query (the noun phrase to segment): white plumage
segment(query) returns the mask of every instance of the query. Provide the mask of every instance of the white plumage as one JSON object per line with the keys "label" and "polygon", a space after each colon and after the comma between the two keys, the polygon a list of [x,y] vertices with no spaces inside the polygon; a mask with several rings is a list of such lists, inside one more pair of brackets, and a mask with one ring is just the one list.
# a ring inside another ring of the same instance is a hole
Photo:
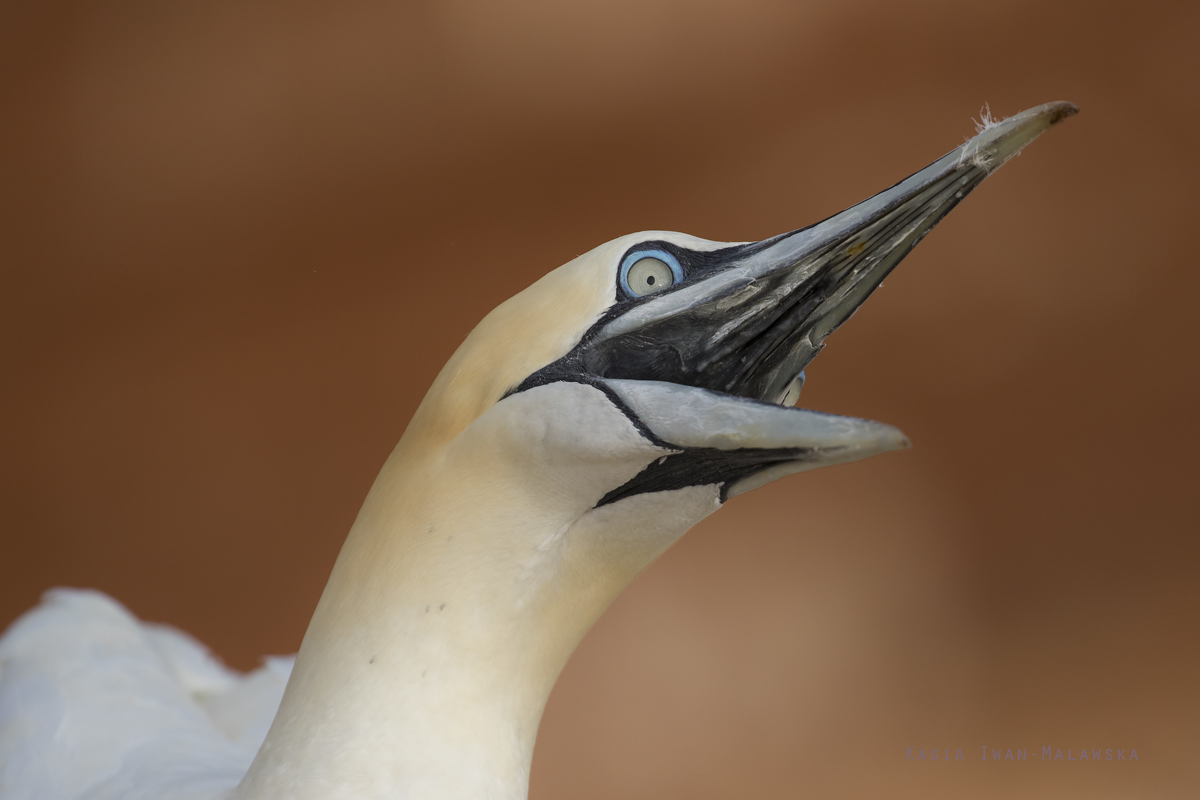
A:
{"label": "white plumage", "polygon": [[274,717],[295,658],[270,656],[259,669],[244,675],[225,666],[194,638],[170,626],[142,622],[113,599],[97,591],[57,589],[47,592],[40,605],[23,616],[0,639],[0,796],[5,800],[51,800],[71,798],[94,800],[212,800],[225,797],[245,774]]}

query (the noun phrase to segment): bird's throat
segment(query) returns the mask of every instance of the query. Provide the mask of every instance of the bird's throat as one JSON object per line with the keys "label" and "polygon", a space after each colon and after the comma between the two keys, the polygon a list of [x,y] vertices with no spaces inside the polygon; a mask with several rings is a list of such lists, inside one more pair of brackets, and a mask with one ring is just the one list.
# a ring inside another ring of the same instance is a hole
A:
{"label": "bird's throat", "polygon": [[305,800],[309,798],[525,798],[536,728],[551,687],[568,654],[546,653],[544,642],[522,641],[521,632],[537,626],[521,625],[494,592],[504,582],[483,563],[469,565],[460,555],[487,533],[471,515],[451,514],[439,506],[437,494],[416,475],[391,476],[385,467],[353,527],[307,631],[279,713],[236,798]]}
{"label": "bird's throat", "polygon": [[[454,450],[416,453],[402,441],[374,484],[343,548],[307,632],[278,714],[251,768],[233,796],[238,800],[296,800],[345,798],[526,798],[533,747],[542,711],[560,671],[584,634],[631,578],[692,525],[720,505],[711,486],[672,498],[672,513],[660,519],[649,506],[663,500],[657,496],[599,508],[578,490],[548,493],[543,475],[530,487],[528,472],[499,469],[488,460],[513,461],[502,445],[475,440],[456,442],[468,457],[457,458]],[[648,450],[643,457],[611,467],[615,474],[601,476],[604,485],[628,479],[657,454]]]}

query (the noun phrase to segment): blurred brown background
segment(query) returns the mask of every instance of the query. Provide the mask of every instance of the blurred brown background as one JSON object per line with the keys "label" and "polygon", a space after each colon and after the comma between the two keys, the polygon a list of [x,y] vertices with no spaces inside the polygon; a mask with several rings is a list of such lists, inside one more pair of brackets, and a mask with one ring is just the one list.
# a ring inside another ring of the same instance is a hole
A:
{"label": "blurred brown background", "polygon": [[[912,451],[785,480],[736,501],[694,531],[635,582],[583,643],[555,690],[538,739],[532,798],[1200,797],[1200,596],[1197,537],[1196,208],[1200,6],[1187,2],[717,1],[307,3],[189,2],[8,3],[0,9],[0,627],[55,585],[98,586],[144,617],[184,627],[238,668],[296,648],[337,551],[371,480],[442,363],[484,312],[572,256],[624,232],[661,227],[718,239],[753,240],[813,222],[889,185],[960,143],[985,100],[998,115],[1064,98],[1083,110],[1010,163],[924,242],[810,369],[802,405],[891,422],[912,436]],[[1041,763],[1041,748],[1137,748],[1139,762]],[[965,762],[906,762],[907,748],[964,750]],[[979,761],[982,746],[1029,749],[1027,763]]]}

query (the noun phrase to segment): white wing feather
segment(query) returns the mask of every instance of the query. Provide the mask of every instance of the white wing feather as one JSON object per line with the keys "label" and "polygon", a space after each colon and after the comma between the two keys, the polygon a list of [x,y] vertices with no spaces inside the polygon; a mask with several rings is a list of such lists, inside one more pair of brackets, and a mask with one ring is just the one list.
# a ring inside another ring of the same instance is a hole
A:
{"label": "white wing feather", "polygon": [[278,706],[291,669],[292,658],[270,658],[262,668],[244,675],[221,664],[199,641],[171,627],[141,622],[116,601],[96,591],[57,589],[46,593],[40,605],[23,616],[0,638],[0,800],[217,800],[226,796],[244,774],[263,739]]}

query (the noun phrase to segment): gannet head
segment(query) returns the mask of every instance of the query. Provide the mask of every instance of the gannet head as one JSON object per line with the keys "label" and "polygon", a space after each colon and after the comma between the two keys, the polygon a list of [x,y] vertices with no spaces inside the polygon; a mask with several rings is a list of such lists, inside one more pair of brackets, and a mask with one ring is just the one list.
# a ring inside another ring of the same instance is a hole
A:
{"label": "gannet head", "polygon": [[[855,460],[909,445],[905,435],[887,424],[793,408],[804,380],[804,368],[823,348],[826,338],[851,315],[909,251],[978,184],[1040,134],[1078,109],[1070,103],[1051,103],[987,126],[974,138],[898,184],[822,222],[757,242],[729,244],[657,230],[617,238],[558,268],[490,313],[463,343],[436,380],[405,436],[414,445],[462,455],[458,468],[484,470],[477,480],[545,507],[557,533],[595,527],[645,545],[632,560],[640,566],[723,501],[787,474]],[[547,548],[543,533],[533,533],[528,548]]]}
{"label": "gannet head", "polygon": [[439,375],[365,500],[314,615],[275,723],[236,797],[524,797],[537,724],[552,685],[579,640],[626,583],[684,532],[731,497],[792,472],[851,461],[908,445],[903,433],[885,424],[793,408],[808,364],[826,341],[934,225],[995,169],[1076,107],[1059,102],[1032,109],[994,126],[893,187],[818,224],[753,243],[717,243],[678,233],[650,232],[619,237],[562,266],[491,312],[466,339]]}

